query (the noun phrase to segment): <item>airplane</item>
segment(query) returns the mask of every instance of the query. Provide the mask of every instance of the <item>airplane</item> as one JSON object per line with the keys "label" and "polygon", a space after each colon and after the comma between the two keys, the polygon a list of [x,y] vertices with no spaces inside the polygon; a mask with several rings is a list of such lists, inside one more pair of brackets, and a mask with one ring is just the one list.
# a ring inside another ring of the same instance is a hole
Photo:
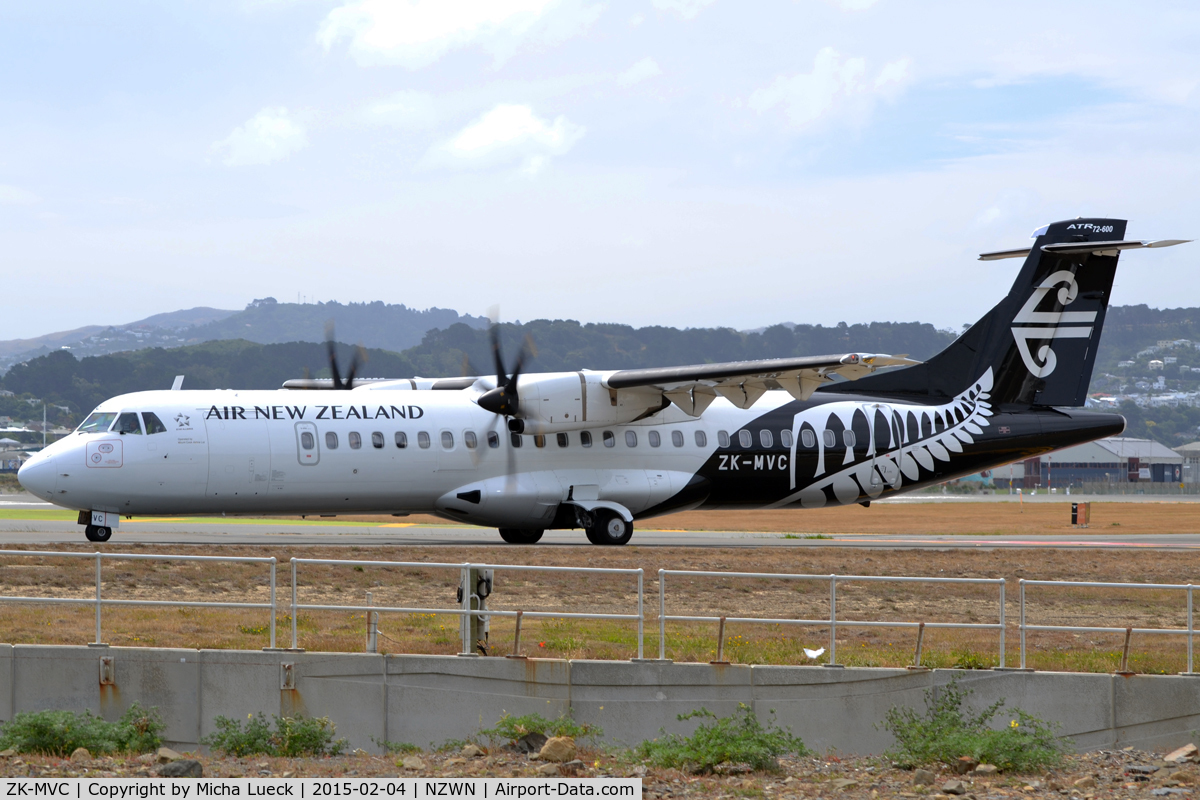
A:
{"label": "airplane", "polygon": [[30,493],[75,511],[89,541],[107,542],[123,516],[217,514],[432,514],[456,522],[495,527],[505,543],[535,544],[547,529],[580,529],[597,546],[630,542],[635,521],[689,509],[814,508],[870,502],[1124,431],[1123,416],[1083,409],[1119,256],[1123,250],[1171,246],[1188,240],[1125,240],[1125,220],[1079,218],[1052,223],[1035,231],[1029,247],[982,254],[980,260],[1025,259],[1009,294],[944,350],[922,363],[898,355],[854,353],[643,369],[522,374],[525,349],[508,372],[492,327],[496,377],[355,379],[356,362],[342,378],[330,343],[332,378],[293,380],[276,390],[183,390],[178,377],[172,390],[134,392],[103,401],[72,434],[48,446],[19,469],[19,481]]}

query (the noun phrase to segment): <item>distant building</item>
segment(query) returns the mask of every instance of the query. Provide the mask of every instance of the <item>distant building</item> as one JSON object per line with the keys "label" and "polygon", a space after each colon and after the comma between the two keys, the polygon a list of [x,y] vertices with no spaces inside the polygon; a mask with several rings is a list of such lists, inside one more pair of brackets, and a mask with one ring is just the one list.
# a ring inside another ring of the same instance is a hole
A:
{"label": "distant building", "polygon": [[1183,458],[1181,482],[1191,484],[1200,483],[1200,441],[1195,441],[1173,449]]}
{"label": "distant building", "polygon": [[1159,359],[1149,360],[1148,365],[1149,369],[1154,370],[1159,370],[1163,369],[1164,365],[1163,361]]}
{"label": "distant building", "polygon": [[1136,362],[1131,360],[1126,360],[1118,362],[1118,368],[1127,368],[1135,366]]}
{"label": "distant building", "polygon": [[[1061,488],[1087,483],[1135,483],[1139,482],[1182,483],[1185,456],[1153,440],[1128,437],[1111,437],[1057,451],[1014,465],[1013,486],[1026,489]],[[1005,486],[1010,467],[1000,467],[992,471],[994,482]],[[1200,458],[1200,443],[1197,443],[1197,457]],[[1200,471],[1199,465],[1192,470]]]}

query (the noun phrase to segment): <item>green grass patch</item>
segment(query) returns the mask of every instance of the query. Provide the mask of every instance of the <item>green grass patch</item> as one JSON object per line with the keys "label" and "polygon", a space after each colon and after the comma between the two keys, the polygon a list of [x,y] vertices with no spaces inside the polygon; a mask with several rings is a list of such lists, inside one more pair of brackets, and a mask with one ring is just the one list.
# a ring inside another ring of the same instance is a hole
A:
{"label": "green grass patch", "polygon": [[12,749],[19,753],[67,756],[77,748],[84,747],[94,755],[118,753],[138,753],[152,751],[161,746],[161,735],[164,725],[157,709],[144,709],[135,702],[117,722],[109,722],[86,711],[81,714],[71,711],[20,712],[0,728],[0,749]]}
{"label": "green grass patch", "polygon": [[380,747],[386,752],[392,754],[410,754],[422,752],[422,748],[417,745],[405,742],[395,742],[384,740],[378,740],[371,736],[373,742]]}
{"label": "green grass patch", "polygon": [[527,734],[535,733],[550,737],[568,736],[580,740],[604,735],[602,729],[597,726],[576,722],[565,714],[554,720],[549,720],[536,713],[519,716],[512,716],[506,712],[493,728],[481,730],[479,734],[493,742],[500,741],[514,742]]}
{"label": "green grass patch", "polygon": [[777,758],[789,753],[803,755],[808,752],[801,739],[792,735],[789,729],[777,727],[772,720],[764,726],[749,706],[740,703],[738,710],[729,717],[718,717],[704,708],[677,716],[680,721],[696,718],[704,719],[693,734],[687,737],[676,734],[665,734],[659,739],[645,741],[633,751],[635,757],[658,767],[683,769],[698,774],[711,773],[719,764],[745,765],[755,770],[775,771],[779,769]]}
{"label": "green grass patch", "polygon": [[261,711],[257,716],[249,715],[244,727],[241,721],[219,715],[214,721],[217,731],[199,740],[204,744],[228,756],[241,757],[252,755],[265,755],[278,757],[335,756],[344,752],[347,745],[346,739],[335,739],[336,731],[334,724],[326,717],[314,718],[273,716],[274,728]]}
{"label": "green grass patch", "polygon": [[1060,765],[1069,742],[1055,734],[1050,724],[1019,709],[1012,709],[1000,721],[999,730],[991,725],[1006,703],[1002,699],[973,715],[963,709],[964,700],[972,691],[959,688],[955,679],[935,692],[931,689],[925,693],[926,710],[923,715],[910,708],[894,707],[888,711],[883,727],[896,738],[896,746],[885,754],[901,766],[909,768],[936,763],[952,765],[965,755],[979,762],[992,764],[1005,771],[1020,772],[1038,772]]}

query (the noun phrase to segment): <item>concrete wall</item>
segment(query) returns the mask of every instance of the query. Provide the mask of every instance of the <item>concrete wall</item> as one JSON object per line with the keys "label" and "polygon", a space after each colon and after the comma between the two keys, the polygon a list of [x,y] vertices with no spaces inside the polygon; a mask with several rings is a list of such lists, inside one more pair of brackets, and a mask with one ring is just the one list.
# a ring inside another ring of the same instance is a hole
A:
{"label": "concrete wall", "polygon": [[[422,656],[18,645],[0,645],[0,720],[10,719],[13,713],[49,709],[89,710],[115,720],[135,701],[161,710],[169,743],[188,749],[213,730],[216,716],[244,719],[249,713],[327,715],[353,746],[377,753],[380,740],[426,745],[468,736],[495,723],[504,712],[518,715],[536,712],[551,719],[570,711],[576,720],[601,725],[609,742],[632,744],[666,731],[687,733],[698,723],[677,721],[676,715],[702,707],[724,716],[746,703],[763,719],[770,713],[819,752],[833,748],[846,753],[879,753],[892,743],[889,735],[877,727],[892,706],[923,707],[926,692],[936,692],[957,675],[973,706],[983,707],[999,699],[1059,725],[1080,750],[1132,746],[1149,749],[1171,747],[1187,742],[1200,727],[1200,678],[1002,671],[966,671],[725,665]],[[100,684],[100,657],[113,658],[115,683]]]}

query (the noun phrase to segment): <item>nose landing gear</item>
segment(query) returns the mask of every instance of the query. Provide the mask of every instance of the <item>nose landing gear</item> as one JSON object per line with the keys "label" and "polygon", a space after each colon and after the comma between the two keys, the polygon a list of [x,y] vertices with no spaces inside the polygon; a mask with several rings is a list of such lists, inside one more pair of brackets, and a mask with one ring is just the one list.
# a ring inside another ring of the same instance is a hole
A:
{"label": "nose landing gear", "polygon": [[106,542],[112,537],[112,529],[108,527],[97,526],[88,524],[85,528],[85,535],[88,541],[95,542]]}

